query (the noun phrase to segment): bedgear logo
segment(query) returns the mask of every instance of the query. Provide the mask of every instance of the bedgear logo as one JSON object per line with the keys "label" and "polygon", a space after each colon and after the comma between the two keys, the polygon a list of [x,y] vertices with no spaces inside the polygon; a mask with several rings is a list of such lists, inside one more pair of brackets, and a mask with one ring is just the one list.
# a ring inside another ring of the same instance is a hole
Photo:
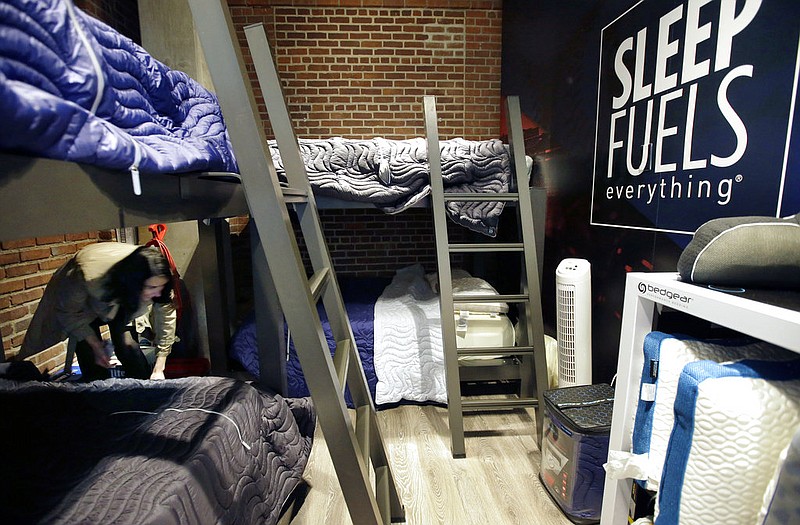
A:
{"label": "bedgear logo", "polygon": [[694,299],[687,295],[681,294],[670,289],[657,287],[640,281],[637,287],[641,294],[648,294],[662,297],[674,303],[681,303],[688,306],[688,304]]}

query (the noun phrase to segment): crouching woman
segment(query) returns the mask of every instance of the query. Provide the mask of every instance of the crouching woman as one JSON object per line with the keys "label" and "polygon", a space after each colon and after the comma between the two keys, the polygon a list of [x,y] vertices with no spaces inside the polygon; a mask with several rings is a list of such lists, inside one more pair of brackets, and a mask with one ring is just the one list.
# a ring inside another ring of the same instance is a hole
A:
{"label": "crouching woman", "polygon": [[[168,261],[156,246],[146,247],[114,242],[106,242],[85,246],[52,276],[29,326],[18,358],[24,358],[46,349],[69,337],[76,341],[75,350],[84,381],[109,378],[110,357],[101,338],[101,326],[108,325],[109,331],[115,354],[128,377],[143,379],[163,379],[166,359],[175,340],[176,310],[172,300],[172,276]],[[156,359],[152,368],[139,346],[133,320],[147,313],[152,307],[151,322],[155,333]]]}

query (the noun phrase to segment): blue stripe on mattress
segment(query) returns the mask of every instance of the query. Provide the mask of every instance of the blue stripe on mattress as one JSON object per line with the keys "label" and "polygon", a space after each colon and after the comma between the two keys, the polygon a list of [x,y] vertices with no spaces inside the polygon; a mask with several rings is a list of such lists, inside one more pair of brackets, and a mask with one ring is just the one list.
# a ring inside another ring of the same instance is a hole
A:
{"label": "blue stripe on mattress", "polygon": [[[670,334],[654,331],[646,335],[643,346],[644,360],[642,370],[638,404],[635,419],[632,440],[632,450],[634,454],[646,454],[650,451],[654,417],[655,413],[656,401],[647,401],[642,399],[642,389],[646,384],[655,385],[656,400],[658,397],[658,370],[662,358],[661,353],[664,342],[671,339],[682,341],[695,341],[702,344],[710,344],[735,351],[755,342],[748,339],[718,339],[705,341],[689,336],[681,334]],[[671,356],[664,356],[665,360]]]}
{"label": "blue stripe on mattress", "polygon": [[660,350],[662,341],[673,336],[661,332],[655,331],[646,335],[643,346],[644,360],[641,377],[640,392],[634,424],[632,448],[634,454],[643,454],[649,452],[652,429],[653,414],[655,407],[655,401],[646,401],[642,399],[641,389],[647,384],[657,385],[657,376],[651,373],[652,366],[656,366],[660,359]]}
{"label": "blue stripe on mattress", "polygon": [[657,525],[679,525],[681,518],[679,512],[695,426],[695,409],[697,402],[700,384],[705,380],[729,377],[756,378],[775,381],[785,381],[800,378],[800,360],[785,362],[753,360],[746,360],[735,363],[721,364],[707,360],[687,364],[684,368],[679,381],[678,394],[675,400],[675,422],[669,442],[665,464],[658,494],[660,513],[656,521]]}

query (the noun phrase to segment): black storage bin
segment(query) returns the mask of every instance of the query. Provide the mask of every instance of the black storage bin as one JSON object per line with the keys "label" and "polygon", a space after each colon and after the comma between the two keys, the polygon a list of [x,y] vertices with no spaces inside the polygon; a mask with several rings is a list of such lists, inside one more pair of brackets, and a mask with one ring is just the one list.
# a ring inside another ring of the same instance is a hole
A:
{"label": "black storage bin", "polygon": [[605,477],[603,465],[607,460],[614,392],[609,384],[597,384],[556,389],[545,391],[543,395],[545,403],[540,478],[548,492],[569,519],[575,523],[586,524],[599,522]]}

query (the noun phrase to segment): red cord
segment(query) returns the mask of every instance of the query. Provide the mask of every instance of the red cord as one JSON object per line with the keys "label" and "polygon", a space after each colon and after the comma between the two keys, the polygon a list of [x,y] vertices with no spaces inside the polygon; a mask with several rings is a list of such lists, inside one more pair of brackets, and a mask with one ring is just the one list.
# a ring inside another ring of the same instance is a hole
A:
{"label": "red cord", "polygon": [[166,245],[163,240],[168,227],[164,224],[153,224],[148,226],[148,229],[151,233],[153,237],[145,246],[154,246],[158,247],[167,260],[172,274],[174,296],[173,301],[176,307],[177,320],[180,320],[183,308],[183,303],[180,288],[180,276],[173,259]]}

